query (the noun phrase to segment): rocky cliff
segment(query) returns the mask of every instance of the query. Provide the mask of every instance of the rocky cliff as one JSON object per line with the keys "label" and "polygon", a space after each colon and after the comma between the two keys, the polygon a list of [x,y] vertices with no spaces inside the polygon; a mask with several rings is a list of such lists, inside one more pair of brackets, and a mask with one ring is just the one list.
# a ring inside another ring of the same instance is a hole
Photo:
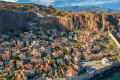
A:
{"label": "rocky cliff", "polygon": [[32,20],[35,16],[36,18],[36,14],[29,12],[20,12],[6,11],[0,11],[0,32],[11,31],[18,31],[22,29],[27,29],[28,25],[29,26],[27,22],[30,20]]}
{"label": "rocky cliff", "polygon": [[[55,28],[68,29],[73,30],[84,29],[96,31],[109,31],[107,30],[115,31],[119,31],[120,29],[120,14],[112,14],[97,12],[90,11],[82,12],[72,12],[60,10],[57,10],[52,7],[46,7],[41,5],[33,4],[19,4],[13,3],[1,2],[0,5],[0,31],[6,31],[11,30],[22,29],[26,27],[28,28],[29,27],[27,23],[29,21],[33,19],[36,17],[38,18],[37,22],[37,26],[39,27],[50,28]],[[10,7],[5,7],[8,6]],[[43,15],[45,16],[40,16]],[[49,18],[48,16],[49,14]],[[17,8],[14,8],[15,7]],[[41,15],[38,15],[39,14]]]}
{"label": "rocky cliff", "polygon": [[[50,28],[51,26],[49,25],[52,25],[54,27],[65,29],[76,30],[80,29],[84,29],[96,31],[108,31],[108,30],[112,31],[116,31],[120,30],[120,14],[106,14],[102,13],[90,12],[85,12],[83,13],[73,13],[72,15],[60,16],[49,18],[48,17],[46,18],[47,17],[41,18],[39,19],[39,23],[40,25],[44,24],[44,26],[47,26],[47,24]],[[70,12],[69,14],[71,14]]]}

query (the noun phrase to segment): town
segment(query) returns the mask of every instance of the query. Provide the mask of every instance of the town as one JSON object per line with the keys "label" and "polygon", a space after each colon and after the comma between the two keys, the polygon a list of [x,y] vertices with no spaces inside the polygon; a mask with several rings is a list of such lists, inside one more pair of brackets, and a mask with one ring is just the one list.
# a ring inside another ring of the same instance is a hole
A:
{"label": "town", "polygon": [[81,64],[82,60],[84,62],[88,61],[97,60],[101,60],[103,64],[109,63],[110,61],[107,54],[103,54],[104,46],[98,44],[97,41],[103,41],[104,39],[104,37],[99,34],[95,34],[94,32],[90,31],[79,31],[78,33],[73,31],[67,30],[63,30],[53,29],[43,30],[42,27],[38,28],[39,27],[36,27],[27,32],[25,32],[18,37],[14,39],[10,39],[10,36],[5,34],[1,35],[0,42],[1,42],[0,49],[0,74],[1,78],[7,78],[7,80],[11,80],[9,79],[16,80],[23,80],[34,79],[42,77],[56,78],[73,77],[74,77],[87,72],[86,68]]}

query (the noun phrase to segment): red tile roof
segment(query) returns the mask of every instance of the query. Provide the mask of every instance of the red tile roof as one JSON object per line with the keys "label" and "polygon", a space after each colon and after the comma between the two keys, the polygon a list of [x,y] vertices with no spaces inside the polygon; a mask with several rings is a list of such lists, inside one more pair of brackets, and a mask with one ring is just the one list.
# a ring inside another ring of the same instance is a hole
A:
{"label": "red tile roof", "polygon": [[71,67],[67,70],[72,74],[74,74],[78,73],[75,69],[70,66]]}

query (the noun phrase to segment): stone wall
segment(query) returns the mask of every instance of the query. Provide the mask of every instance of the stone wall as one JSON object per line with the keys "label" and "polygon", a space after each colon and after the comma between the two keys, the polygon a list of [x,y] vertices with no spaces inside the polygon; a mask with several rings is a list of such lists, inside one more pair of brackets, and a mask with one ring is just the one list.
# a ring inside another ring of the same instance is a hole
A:
{"label": "stone wall", "polygon": [[120,44],[119,43],[112,33],[110,32],[108,32],[108,33],[113,40],[120,49]]}

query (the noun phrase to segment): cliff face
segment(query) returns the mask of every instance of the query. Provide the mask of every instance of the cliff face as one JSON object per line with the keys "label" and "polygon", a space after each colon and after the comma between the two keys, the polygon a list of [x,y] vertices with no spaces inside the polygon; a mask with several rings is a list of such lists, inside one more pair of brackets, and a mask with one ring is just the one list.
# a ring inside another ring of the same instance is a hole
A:
{"label": "cliff face", "polygon": [[[106,31],[110,30],[112,31],[116,31],[120,30],[120,14],[113,15],[99,14],[88,13],[84,14],[86,13],[83,13],[76,15],[63,16],[59,17],[61,16],[54,17],[56,16],[52,17],[39,17],[38,22],[37,21],[38,25],[36,26],[47,28],[55,28],[68,29],[73,30],[84,29],[96,31]],[[25,12],[20,12],[22,13],[18,12],[2,11],[0,13],[0,31],[7,31],[14,30],[18,30],[22,29],[26,27],[29,27],[27,23],[28,21],[34,19],[32,18],[37,17],[37,15],[33,13]]]}
{"label": "cliff face", "polygon": [[15,30],[18,31],[16,30],[20,31],[19,30],[24,28],[24,30],[27,26],[28,28],[28,23],[27,22],[33,18],[37,16],[33,13],[25,12],[19,12],[5,11],[0,11],[0,32],[11,31]]}
{"label": "cliff face", "polygon": [[81,14],[83,15],[73,16],[72,16],[64,18],[59,18],[59,22],[68,28],[72,30],[75,29],[86,29],[86,28],[91,30],[98,31],[106,31],[111,30],[111,31],[115,30],[116,31],[120,29],[120,14],[116,15],[118,14],[114,15],[110,15],[100,14]]}
{"label": "cliff face", "polygon": [[[29,26],[27,23],[35,17],[37,17],[38,18],[37,23],[38,23],[37,25],[38,27],[51,28],[55,28],[68,29],[73,30],[84,29],[96,31],[106,31],[110,30],[112,31],[116,31],[120,30],[120,14],[112,14],[96,12],[91,11],[81,12],[73,12],[58,10],[55,9],[50,7],[46,7],[41,5],[33,4],[18,4],[14,3],[0,2],[0,32],[15,30],[22,30],[20,29],[28,28]],[[43,15],[45,16],[36,15],[39,14]],[[50,17],[46,16],[49,15],[50,15]],[[57,13],[57,17],[56,15]],[[7,7],[8,6],[10,7]],[[15,7],[17,8],[14,8]]]}
{"label": "cliff face", "polygon": [[45,27],[46,26],[50,28],[50,27],[54,27],[58,28],[67,29],[73,30],[84,29],[96,31],[107,31],[109,30],[114,31],[118,31],[120,28],[120,14],[112,15],[100,14],[86,13],[88,14],[83,13],[83,14],[74,15],[61,17],[51,17],[53,18],[49,17],[45,18],[40,18],[38,22],[39,23],[39,27],[40,25]]}

